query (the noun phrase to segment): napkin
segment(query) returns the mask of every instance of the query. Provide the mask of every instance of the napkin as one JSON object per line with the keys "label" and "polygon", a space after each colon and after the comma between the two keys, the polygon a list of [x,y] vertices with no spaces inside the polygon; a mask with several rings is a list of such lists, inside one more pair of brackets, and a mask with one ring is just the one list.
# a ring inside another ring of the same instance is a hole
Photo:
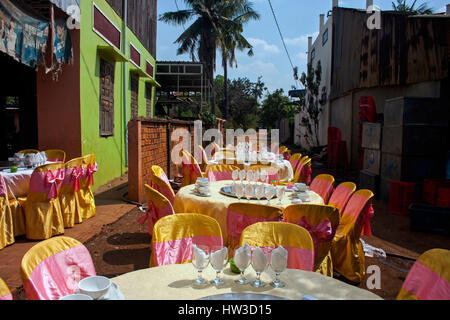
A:
{"label": "napkin", "polygon": [[216,251],[213,253],[211,253],[210,262],[213,268],[219,270],[223,269],[227,261],[227,257],[228,251],[227,247],[225,247],[220,250]]}
{"label": "napkin", "polygon": [[287,265],[288,257],[288,252],[284,247],[280,246],[271,251],[271,265],[272,269],[276,272],[281,272],[286,269]]}
{"label": "napkin", "polygon": [[196,265],[198,267],[203,267],[206,265],[207,261],[208,258],[206,253],[201,249],[199,248],[194,244],[192,244],[194,253],[194,258],[196,262],[195,266]]}
{"label": "napkin", "polygon": [[240,269],[244,269],[249,265],[251,257],[251,249],[249,245],[245,243],[242,247],[238,248],[235,252],[234,260],[234,264]]}
{"label": "napkin", "polygon": [[266,268],[268,261],[266,254],[263,251],[260,247],[257,247],[253,249],[253,255],[252,264],[255,271],[259,271],[261,272]]}

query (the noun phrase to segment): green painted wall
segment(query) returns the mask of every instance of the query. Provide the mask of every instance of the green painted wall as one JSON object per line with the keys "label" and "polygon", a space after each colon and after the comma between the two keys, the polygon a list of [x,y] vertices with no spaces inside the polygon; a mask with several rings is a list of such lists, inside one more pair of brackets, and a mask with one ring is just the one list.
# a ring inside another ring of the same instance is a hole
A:
{"label": "green painted wall", "polygon": [[[100,63],[100,58],[97,52],[97,45],[105,46],[109,44],[93,31],[93,1],[114,25],[123,31],[123,21],[108,4],[105,0],[80,0],[81,10],[80,65],[80,83],[81,127],[82,151],[83,155],[96,153],[99,170],[96,175],[94,190],[111,180],[120,176],[127,171],[126,162],[126,152],[124,140],[124,125],[123,98],[123,62],[115,62],[114,93],[114,136],[106,138],[99,136],[99,93],[100,81],[99,77]],[[146,59],[155,67],[155,60],[128,27],[127,30],[127,38],[126,55],[129,59],[129,41],[141,52],[141,67],[145,70]],[[144,80],[140,78],[139,85],[139,116],[146,116],[145,84]],[[127,119],[130,120],[131,110],[131,98],[129,68],[132,64],[128,63]],[[154,106],[154,93],[151,100]],[[124,35],[122,31],[122,42]]]}

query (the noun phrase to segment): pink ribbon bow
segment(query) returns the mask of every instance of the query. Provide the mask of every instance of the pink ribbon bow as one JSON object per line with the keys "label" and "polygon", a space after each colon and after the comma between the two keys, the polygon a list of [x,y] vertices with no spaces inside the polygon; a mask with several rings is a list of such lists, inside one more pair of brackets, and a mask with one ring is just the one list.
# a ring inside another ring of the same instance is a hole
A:
{"label": "pink ribbon bow", "polygon": [[313,240],[314,245],[316,253],[317,249],[317,244],[323,242],[331,241],[334,236],[332,226],[330,220],[323,220],[320,224],[316,226],[312,226],[309,222],[305,216],[298,220],[296,224],[306,229],[310,234]]}
{"label": "pink ribbon bow", "polygon": [[309,185],[310,185],[311,181],[312,168],[310,167],[308,167],[306,175],[306,184]]}
{"label": "pink ribbon bow", "polygon": [[152,235],[154,223],[156,222],[158,218],[157,215],[155,208],[152,202],[149,202],[148,205],[148,209],[138,220],[139,223],[143,225],[146,222],[144,221],[148,221],[148,225],[147,229],[149,234]]}
{"label": "pink ribbon bow", "polygon": [[48,199],[52,199],[57,198],[58,194],[58,184],[60,184],[64,179],[64,170],[60,168],[56,174],[56,176],[52,171],[48,171],[45,176],[45,179],[46,183],[51,185],[50,190],[48,194]]}
{"label": "pink ribbon bow", "polygon": [[83,170],[82,167],[74,167],[71,176],[73,181],[74,179],[74,186],[75,192],[76,192],[80,190],[80,183],[79,179],[82,174]]}
{"label": "pink ribbon bow", "polygon": [[90,184],[90,185],[94,185],[94,183],[93,174],[98,171],[98,166],[95,162],[93,167],[91,164],[88,165],[87,170],[87,176],[89,180]]}

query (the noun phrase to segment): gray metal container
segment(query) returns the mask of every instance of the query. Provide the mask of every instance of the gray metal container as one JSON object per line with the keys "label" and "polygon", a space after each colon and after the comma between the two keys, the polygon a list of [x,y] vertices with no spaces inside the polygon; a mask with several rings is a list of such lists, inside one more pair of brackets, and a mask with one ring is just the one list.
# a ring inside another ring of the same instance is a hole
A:
{"label": "gray metal container", "polygon": [[384,122],[385,126],[390,126],[414,124],[443,125],[448,127],[448,105],[440,102],[440,98],[416,97],[400,97],[396,98],[385,100],[384,115]]}
{"label": "gray metal container", "polygon": [[380,150],[370,149],[364,149],[364,170],[365,170],[374,174],[378,175],[380,174],[381,158],[381,152]]}
{"label": "gray metal container", "polygon": [[367,123],[363,123],[362,134],[362,147],[365,148],[377,150],[381,150],[382,134],[382,124],[378,123],[371,123],[365,122]]}

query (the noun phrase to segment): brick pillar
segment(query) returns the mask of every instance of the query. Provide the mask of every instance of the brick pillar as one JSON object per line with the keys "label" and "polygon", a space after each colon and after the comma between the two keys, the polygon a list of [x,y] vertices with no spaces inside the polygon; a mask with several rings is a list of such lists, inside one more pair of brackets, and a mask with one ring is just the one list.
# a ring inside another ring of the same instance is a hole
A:
{"label": "brick pillar", "polygon": [[143,175],[142,168],[142,158],[141,160],[142,148],[141,121],[130,121],[128,124],[128,141],[129,145],[128,150],[129,161],[128,182],[128,198],[133,201],[141,203],[145,203],[145,194],[144,185],[142,179]]}

